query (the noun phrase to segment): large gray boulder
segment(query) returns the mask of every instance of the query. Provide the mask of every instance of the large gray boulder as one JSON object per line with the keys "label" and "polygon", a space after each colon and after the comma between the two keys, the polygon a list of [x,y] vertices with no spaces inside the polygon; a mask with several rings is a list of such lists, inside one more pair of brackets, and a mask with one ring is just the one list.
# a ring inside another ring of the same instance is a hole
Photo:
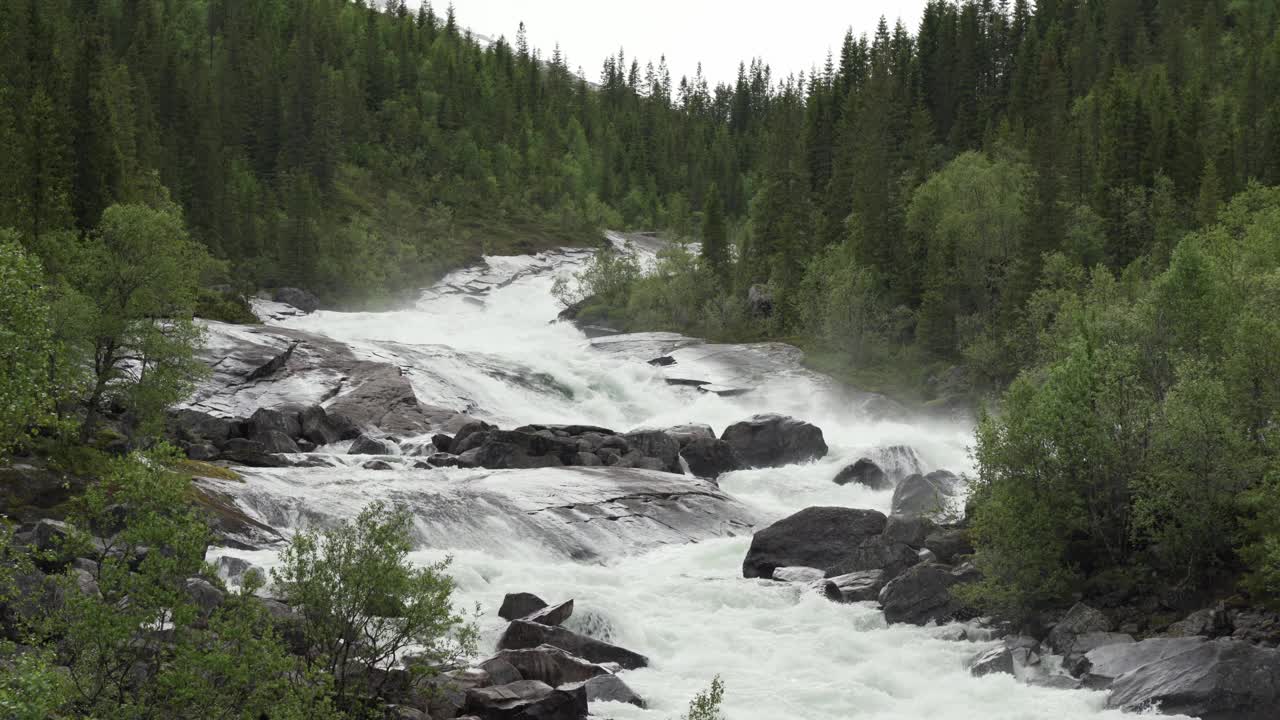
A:
{"label": "large gray boulder", "polygon": [[895,488],[891,503],[892,514],[911,515],[937,517],[948,514],[955,498],[959,496],[961,482],[959,478],[949,471],[939,470],[931,472],[926,475],[914,474],[902,480]]}
{"label": "large gray boulder", "polygon": [[892,487],[892,482],[881,467],[869,458],[861,458],[854,463],[845,467],[834,477],[833,482],[838,485],[844,485],[852,483],[857,484],[876,490],[883,490]]}
{"label": "large gray boulder", "polygon": [[1206,720],[1275,720],[1280,712],[1280,650],[1263,648],[1233,638],[1220,638],[1192,646],[1184,652],[1169,655],[1140,666],[1116,678],[1107,701],[1109,707],[1135,711],[1156,705],[1166,714],[1182,714]]}
{"label": "large gray boulder", "polygon": [[500,650],[493,656],[481,664],[481,668],[493,665],[491,661],[499,660],[508,664],[519,673],[520,679],[541,681],[555,688],[566,683],[581,682],[600,675],[610,674],[608,670],[602,666],[572,654],[560,648],[545,644],[534,648]]}
{"label": "large gray boulder", "polygon": [[616,675],[612,674],[602,674],[581,682],[562,686],[561,690],[574,690],[579,684],[585,686],[587,698],[590,703],[599,702],[617,702],[630,704],[642,708],[646,707],[646,702]]}
{"label": "large gray boulder", "polygon": [[716,435],[710,425],[697,423],[692,423],[688,424],[675,426],[665,429],[666,433],[677,440],[681,448],[685,447],[691,442],[695,440],[708,439],[716,439]]}
{"label": "large gray boulder", "polygon": [[823,592],[828,599],[838,602],[847,603],[870,601],[877,600],[880,592],[888,580],[883,570],[868,570],[840,575],[826,579],[823,586]]}
{"label": "large gray boulder", "polygon": [[932,621],[945,622],[955,619],[967,609],[952,593],[952,588],[960,583],[977,579],[976,574],[970,566],[953,567],[935,563],[921,563],[910,568],[886,584],[879,594],[879,600],[887,622],[923,625]]}
{"label": "large gray boulder", "polygon": [[731,444],[712,437],[694,439],[683,445],[680,454],[684,459],[693,475],[709,479],[716,479],[722,474],[740,469],[744,465]]}
{"label": "large gray boulder", "polygon": [[299,288],[289,287],[283,287],[276,290],[273,296],[274,301],[287,304],[307,314],[317,311],[320,307],[320,301],[313,293]]}
{"label": "large gray boulder", "polygon": [[828,450],[821,429],[811,424],[791,417],[774,414],[757,415],[729,426],[722,434],[721,439],[730,444],[747,467],[776,467],[815,460],[824,457]]}
{"label": "large gray boulder", "polygon": [[886,520],[885,516],[877,511],[835,507],[811,507],[800,511],[761,530],[755,534],[743,563],[743,576],[749,578],[771,578],[776,568],[801,566],[821,569],[828,577],[913,562],[914,553],[901,544],[886,543],[882,537]]}
{"label": "large gray boulder", "polygon": [[1068,611],[1051,629],[1045,643],[1054,653],[1065,656],[1071,653],[1078,637],[1091,633],[1106,633],[1113,629],[1113,625],[1109,618],[1100,611],[1082,603],[1076,603]]}
{"label": "large gray boulder", "polygon": [[1208,640],[1203,637],[1180,637],[1176,638],[1151,638],[1137,642],[1107,644],[1087,651],[1084,657],[1085,661],[1079,665],[1080,674],[1086,685],[1093,688],[1105,688],[1118,677],[1151,663],[1160,661],[1198,648]]}
{"label": "large gray boulder", "polygon": [[677,440],[663,431],[653,430],[628,433],[625,437],[631,449],[639,452],[645,457],[655,458],[660,461],[661,467],[657,469],[679,474],[683,473],[680,461],[681,446]]}
{"label": "large gray boulder", "polygon": [[626,669],[636,669],[648,666],[648,659],[641,654],[561,628],[517,619],[510,624],[498,641],[498,650],[537,648],[542,645],[551,645],[594,663],[604,663],[613,662]]}
{"label": "large gray boulder", "polygon": [[400,449],[396,443],[388,439],[374,437],[367,435],[361,435],[352,443],[347,454],[358,455],[400,455]]}
{"label": "large gray boulder", "polygon": [[248,419],[249,438],[257,440],[258,436],[271,432],[278,432],[293,440],[302,436],[302,428],[297,411],[260,408]]}
{"label": "large gray boulder", "polygon": [[503,685],[467,690],[464,711],[486,720],[583,720],[587,717],[588,703],[585,686],[571,686],[565,689],[556,689],[536,680],[523,680]]}

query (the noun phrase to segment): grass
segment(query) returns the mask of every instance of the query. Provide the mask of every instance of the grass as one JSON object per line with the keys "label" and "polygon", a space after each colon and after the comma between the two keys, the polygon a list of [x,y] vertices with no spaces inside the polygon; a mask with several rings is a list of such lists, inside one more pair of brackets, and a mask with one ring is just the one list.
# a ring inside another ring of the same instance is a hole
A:
{"label": "grass", "polygon": [[243,482],[242,476],[232,469],[214,464],[188,459],[179,459],[170,467],[174,472],[195,477],[201,477]]}

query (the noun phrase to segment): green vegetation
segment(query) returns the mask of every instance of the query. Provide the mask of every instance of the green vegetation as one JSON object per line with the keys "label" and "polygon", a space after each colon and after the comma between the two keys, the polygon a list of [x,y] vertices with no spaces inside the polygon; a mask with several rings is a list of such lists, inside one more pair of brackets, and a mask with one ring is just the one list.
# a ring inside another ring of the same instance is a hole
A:
{"label": "green vegetation", "polygon": [[681,720],[724,720],[724,716],[720,709],[724,694],[724,685],[720,677],[716,676],[707,690],[700,692],[691,700],[688,712],[683,715]]}
{"label": "green vegetation", "polygon": [[318,533],[302,532],[283,553],[284,564],[276,579],[287,601],[305,609],[283,625],[255,595],[262,579],[250,577],[239,591],[227,593],[203,561],[210,530],[189,499],[190,478],[171,469],[177,458],[162,448],[147,455],[105,459],[103,476],[77,503],[68,534],[32,553],[14,546],[7,528],[0,537],[0,606],[5,608],[5,631],[25,645],[0,647],[0,706],[10,718],[88,717],[105,718],[355,718],[381,712],[382,686],[403,649],[417,652],[410,666],[416,678],[427,679],[474,649],[475,631],[451,607],[453,585],[442,564],[417,570],[407,563],[409,515],[374,505],[352,522]]}
{"label": "green vegetation", "polygon": [[446,573],[449,561],[416,568],[406,559],[411,547],[412,516],[405,510],[390,510],[381,503],[373,503],[356,518],[320,532],[300,531],[281,555],[281,567],[271,574],[285,601],[302,609],[306,622],[304,661],[308,670],[334,678],[334,700],[341,707],[349,707],[362,690],[378,696],[405,650],[413,649],[415,680],[465,658],[475,651],[477,629],[453,611],[449,601],[455,586]]}

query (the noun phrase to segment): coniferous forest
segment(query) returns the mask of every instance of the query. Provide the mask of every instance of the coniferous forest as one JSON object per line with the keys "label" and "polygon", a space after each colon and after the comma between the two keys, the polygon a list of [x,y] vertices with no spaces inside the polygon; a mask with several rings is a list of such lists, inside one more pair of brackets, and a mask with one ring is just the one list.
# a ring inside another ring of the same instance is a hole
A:
{"label": "coniferous forest", "polygon": [[[97,595],[9,636],[45,649],[0,665],[0,707],[22,717],[189,717],[195,707],[284,708],[276,717],[357,717],[381,696],[345,688],[331,617],[309,618],[299,670],[246,591],[216,621],[171,619],[183,639],[141,684],[128,675],[159,650],[133,641],[203,561],[205,530],[184,494],[191,467],[162,444],[167,413],[207,371],[195,358],[202,330],[195,318],[252,322],[245,299],[264,289],[303,287],[332,308],[384,307],[485,255],[529,253],[563,245],[603,248],[578,277],[555,288],[572,316],[624,330],[670,330],[724,341],[783,340],[801,346],[815,368],[936,412],[977,409],[967,530],[982,579],[957,592],[975,610],[1018,624],[1082,598],[1108,597],[1152,615],[1149,598],[1275,606],[1280,580],[1280,5],[1258,0],[931,0],[919,20],[853,33],[804,74],[779,76],[764,59],[744,59],[732,84],[674,76],[661,58],[575,58],[513,38],[477,38],[452,7],[360,0],[0,0],[0,456],[53,456],[65,472],[108,480],[76,502],[65,543],[0,568],[0,620],[19,625],[6,588],[33,563],[48,570],[125,503],[133,515],[122,553],[102,553]],[[475,649],[471,627],[449,607],[446,565],[411,568],[403,514],[378,506],[328,535],[301,535],[275,582],[309,607],[323,607],[325,549],[346,547],[398,585],[386,592],[426,598],[402,646],[423,644],[443,662]],[[650,270],[600,242],[602,230],[654,231],[674,241]],[[55,640],[75,649],[73,691],[54,678]],[[114,619],[108,609],[145,594],[149,601]],[[146,548],[168,542],[178,548],[167,561]],[[370,569],[349,565],[353,586]]]}

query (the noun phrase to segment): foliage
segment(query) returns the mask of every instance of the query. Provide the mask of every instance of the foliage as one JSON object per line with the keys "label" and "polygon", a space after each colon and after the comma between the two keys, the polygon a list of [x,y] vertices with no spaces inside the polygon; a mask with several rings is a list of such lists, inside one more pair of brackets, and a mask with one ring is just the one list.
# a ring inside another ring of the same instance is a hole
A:
{"label": "foliage", "polygon": [[49,421],[57,398],[49,377],[48,358],[54,348],[49,319],[50,310],[41,292],[42,273],[39,263],[24,252],[13,231],[0,231],[0,460],[33,429]]}
{"label": "foliage", "polygon": [[301,607],[307,623],[305,660],[308,668],[334,677],[334,696],[341,707],[370,693],[377,698],[390,670],[410,647],[414,651],[419,672],[427,672],[474,652],[476,629],[455,612],[450,600],[455,584],[447,574],[448,560],[417,569],[406,560],[412,546],[409,531],[413,520],[406,510],[393,510],[376,501],[355,518],[319,532],[305,531],[297,533],[281,555],[281,567],[272,571],[273,581],[289,604]]}
{"label": "foliage", "polygon": [[11,643],[5,642],[0,652],[8,657],[0,658],[0,713],[13,720],[47,720],[58,716],[58,712],[66,705],[70,696],[70,683],[53,665],[51,651],[40,649],[28,649],[16,653]]}
{"label": "foliage", "polygon": [[1280,537],[1280,472],[1273,470],[1267,476],[1264,481],[1241,496],[1240,503],[1243,515],[1244,545],[1240,554],[1251,570],[1243,585],[1251,596],[1273,607],[1280,607]]}
{"label": "foliage", "polygon": [[91,375],[89,392],[83,400],[87,412],[82,427],[82,439],[89,439],[104,408],[110,404],[122,405],[145,434],[158,427],[163,410],[185,396],[191,388],[191,381],[204,367],[193,356],[201,332],[192,320],[201,274],[207,266],[204,248],[190,240],[176,211],[133,205],[118,205],[106,209],[98,228],[79,250],[79,258],[70,278],[74,289],[89,303],[84,325],[78,328],[71,341],[86,353]]}
{"label": "foliage", "polygon": [[720,709],[724,694],[724,685],[720,677],[716,676],[707,690],[698,693],[690,703],[688,712],[682,715],[682,720],[724,720],[724,716]]}

